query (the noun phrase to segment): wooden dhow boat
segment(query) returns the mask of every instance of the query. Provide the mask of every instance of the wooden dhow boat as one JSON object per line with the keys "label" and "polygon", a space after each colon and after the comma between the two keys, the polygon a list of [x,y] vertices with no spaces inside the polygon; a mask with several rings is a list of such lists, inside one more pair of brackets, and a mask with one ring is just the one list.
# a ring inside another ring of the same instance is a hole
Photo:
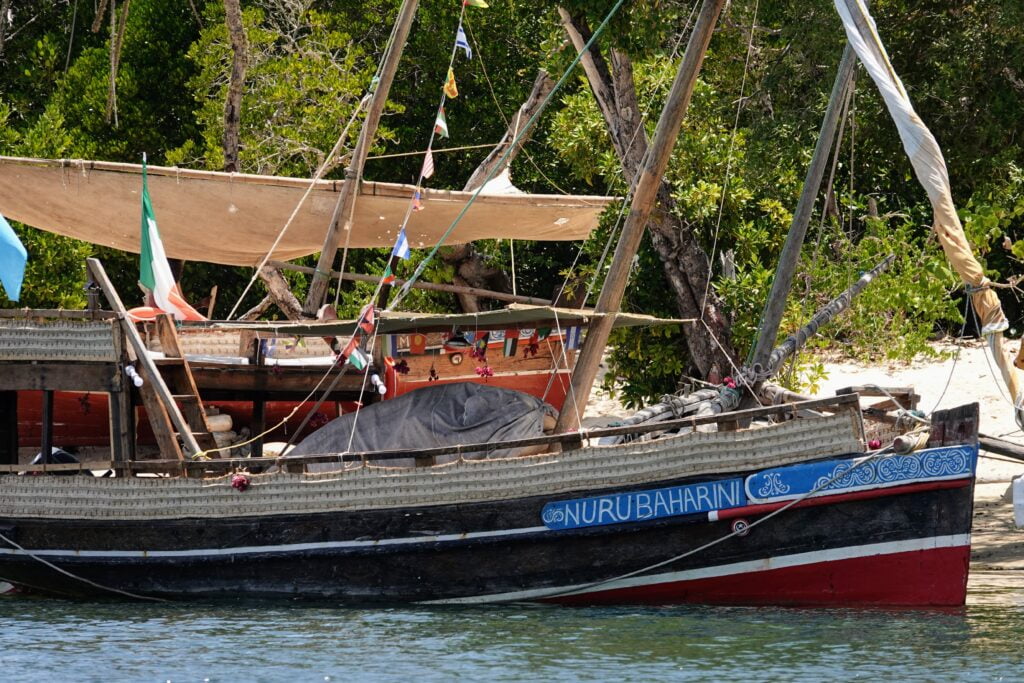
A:
{"label": "wooden dhow boat", "polygon": [[[89,267],[111,310],[78,313],[25,312],[1,327],[10,350],[0,376],[0,455],[17,454],[17,421],[10,418],[20,390],[43,390],[42,454],[50,455],[52,414],[46,391],[105,392],[109,402],[109,457],[99,462],[6,464],[0,477],[0,578],[24,589],[59,595],[152,599],[272,597],[327,599],[341,603],[407,602],[452,604],[527,600],[566,603],[628,603],[960,605],[966,596],[979,422],[977,404],[921,417],[912,393],[882,390],[885,400],[863,412],[858,393],[805,401],[766,383],[779,363],[886,266],[885,261],[773,351],[781,305],[817,187],[818,150],[795,219],[753,363],[739,374],[740,383],[671,398],[617,426],[583,431],[578,425],[610,330],[626,318],[617,311],[629,270],[723,0],[705,0],[633,195],[631,210],[596,309],[577,312],[588,331],[553,431],[544,421],[552,414],[537,397],[480,382],[431,385],[337,418],[279,457],[236,457],[213,442],[200,390],[175,325],[162,315],[154,324],[165,355],[156,359],[96,260]],[[362,330],[375,338],[388,315],[317,324],[233,326],[253,333],[334,338]],[[862,60],[888,61],[858,0],[837,0],[853,47]],[[159,449],[155,457],[139,457],[134,426],[137,401],[143,404]],[[339,205],[351,210],[357,179],[343,183]],[[553,309],[530,314],[556,320],[561,332],[564,312]],[[56,335],[62,340],[58,353],[37,341]],[[740,404],[768,396],[768,405],[748,409]],[[354,388],[376,387],[365,371]],[[322,252],[332,259],[338,243],[328,240]],[[387,71],[373,99],[387,95]],[[833,100],[847,87],[841,70]],[[330,261],[314,275],[321,285]]]}

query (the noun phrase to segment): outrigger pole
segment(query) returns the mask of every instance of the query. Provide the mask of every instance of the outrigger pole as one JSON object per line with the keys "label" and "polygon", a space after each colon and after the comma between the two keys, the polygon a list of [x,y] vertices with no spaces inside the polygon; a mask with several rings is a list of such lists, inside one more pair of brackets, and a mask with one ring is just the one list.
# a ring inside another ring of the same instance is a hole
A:
{"label": "outrigger pole", "polygon": [[579,428],[579,419],[588,401],[601,359],[621,303],[633,260],[639,246],[660,185],[661,179],[669,160],[691,97],[707,49],[725,0],[704,0],[698,19],[690,36],[683,59],[658,122],[650,153],[634,190],[632,204],[594,312],[604,314],[593,319],[572,376],[566,403],[560,413],[556,427],[558,433],[572,431]]}
{"label": "outrigger pole", "polygon": [[344,230],[352,230],[351,221],[365,162],[374,139],[382,112],[409,34],[419,0],[404,0],[397,19],[390,46],[385,55],[380,77],[374,89],[367,113],[355,148],[345,174],[345,178],[325,241],[303,307],[303,314],[314,316],[322,302],[328,285],[335,256]]}
{"label": "outrigger pole", "polygon": [[771,290],[766,302],[756,343],[748,366],[753,377],[752,388],[755,395],[767,369],[784,312],[785,306],[817,196],[820,189],[830,150],[835,137],[844,98],[850,85],[857,61],[857,55],[848,43],[843,52],[825,115],[790,228],[780,256]]}

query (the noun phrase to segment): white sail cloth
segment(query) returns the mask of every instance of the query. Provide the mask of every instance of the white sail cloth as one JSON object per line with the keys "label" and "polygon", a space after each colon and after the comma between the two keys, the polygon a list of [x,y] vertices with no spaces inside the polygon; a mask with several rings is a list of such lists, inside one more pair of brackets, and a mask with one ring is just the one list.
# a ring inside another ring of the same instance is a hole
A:
{"label": "white sail cloth", "polygon": [[916,113],[901,81],[894,69],[877,31],[876,25],[862,0],[833,0],[842,20],[848,40],[879,90],[894,121],[917,178],[926,191],[933,208],[933,228],[949,261],[964,282],[972,288],[972,302],[1001,373],[1014,399],[1018,423],[1022,423],[1022,406],[1024,402],[1016,370],[1003,344],[1002,332],[1009,326],[996,294],[986,286],[989,282],[965,235],[952,199],[948,172],[943,155],[935,138]]}

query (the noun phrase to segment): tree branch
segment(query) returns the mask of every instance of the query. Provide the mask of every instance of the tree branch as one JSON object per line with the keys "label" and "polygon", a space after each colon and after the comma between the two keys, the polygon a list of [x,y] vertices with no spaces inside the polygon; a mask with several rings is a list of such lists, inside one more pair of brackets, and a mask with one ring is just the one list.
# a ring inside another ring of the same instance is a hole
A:
{"label": "tree branch", "polygon": [[231,76],[225,104],[223,146],[225,162],[224,171],[229,172],[239,172],[239,141],[240,114],[247,61],[247,45],[239,0],[224,0],[225,14],[225,21],[230,37],[233,56]]}

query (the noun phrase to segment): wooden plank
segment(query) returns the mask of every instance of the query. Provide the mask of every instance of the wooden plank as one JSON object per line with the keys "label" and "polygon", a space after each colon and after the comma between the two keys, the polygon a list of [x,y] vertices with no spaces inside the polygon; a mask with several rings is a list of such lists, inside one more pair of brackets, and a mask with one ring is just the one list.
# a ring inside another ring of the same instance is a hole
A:
{"label": "wooden plank", "polygon": [[18,424],[17,391],[0,391],[0,464],[11,464],[16,465],[18,461]]}
{"label": "wooden plank", "polygon": [[180,347],[179,340],[175,330],[174,323],[169,314],[164,313],[156,316],[155,321],[156,330],[159,338],[164,355],[169,358],[182,358],[184,357]]}
{"label": "wooden plank", "polygon": [[979,409],[979,403],[974,403],[947,410],[938,410],[932,413],[932,422],[927,447],[935,447],[974,443],[978,443]]}
{"label": "wooden plank", "polygon": [[100,392],[109,392],[115,389],[117,368],[111,363],[75,362],[0,362],[0,391],[15,390],[91,391]]}
{"label": "wooden plank", "polygon": [[[418,280],[413,283],[412,288],[433,291],[438,291],[457,294],[464,294],[507,302],[546,306],[551,304],[551,300],[465,286],[425,282]],[[332,270],[329,277],[337,279],[340,275],[343,280],[372,283],[378,284],[382,277],[346,272],[342,274],[337,271]],[[280,269],[313,274],[316,270],[312,267],[300,266],[282,261],[270,260],[267,265]],[[406,279],[396,278],[392,284],[400,288],[406,283]]]}
{"label": "wooden plank", "polygon": [[[837,412],[850,411],[859,412],[859,398],[855,395],[844,396],[695,417],[690,417],[648,424],[596,429],[587,431],[539,436],[502,442],[501,448],[519,448],[542,445],[569,444],[587,439],[662,431],[705,424],[729,422],[744,422],[758,417],[795,415],[802,411],[833,410]],[[329,454],[233,459],[187,463],[187,467],[192,470],[223,471],[238,467],[306,464],[316,462],[332,462],[361,460],[380,461],[410,458],[431,458],[442,455],[493,450],[494,443],[468,444],[422,449],[406,449],[365,453]],[[137,469],[141,472],[151,464],[157,472],[162,468],[172,469],[175,465],[180,466],[176,461],[139,461]]]}
{"label": "wooden plank", "polygon": [[30,464],[16,465],[0,464],[0,473],[16,473],[39,472],[44,473],[77,471],[117,469],[117,464],[108,460],[106,461],[91,461],[76,463],[63,463],[41,464],[34,465]]}
{"label": "wooden plank", "polygon": [[[150,396],[157,398],[157,405],[162,404],[170,420],[176,428],[189,454],[199,453],[201,449],[192,434],[189,426],[171,398],[170,393],[152,360],[145,345],[134,324],[127,317],[126,310],[98,259],[88,258],[87,263],[93,278],[103,291],[105,296],[117,315],[126,336],[141,368],[139,374],[145,377],[146,383],[143,387],[146,391],[141,392],[146,402],[146,393],[151,389],[154,393]],[[162,421],[158,419],[153,423],[154,432],[163,427]],[[147,402],[147,411],[151,417],[155,414]]]}
{"label": "wooden plank", "polygon": [[[233,396],[240,400],[251,400],[262,394],[268,400],[283,400],[287,397],[304,398],[316,384],[329,370],[328,366],[308,367],[284,366],[237,366],[212,364],[190,363],[191,370],[201,396],[221,396],[223,401]],[[332,389],[332,398],[356,398],[363,384],[362,373],[345,374]]]}

